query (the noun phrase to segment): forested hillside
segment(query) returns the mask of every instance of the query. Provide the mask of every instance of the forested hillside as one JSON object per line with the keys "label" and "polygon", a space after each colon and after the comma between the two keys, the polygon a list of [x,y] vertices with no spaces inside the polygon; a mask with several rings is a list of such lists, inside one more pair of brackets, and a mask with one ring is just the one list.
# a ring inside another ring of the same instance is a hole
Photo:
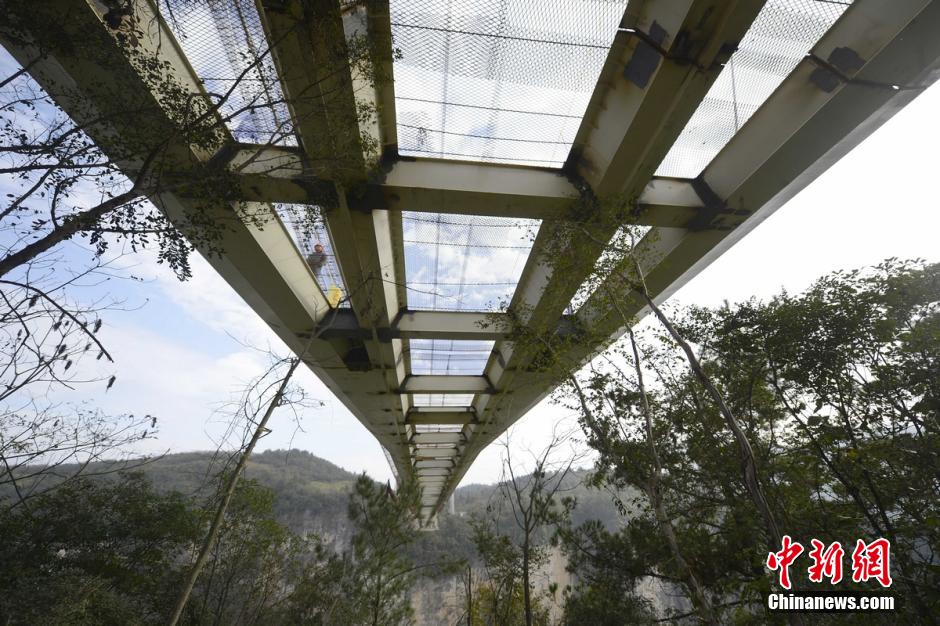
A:
{"label": "forested hillside", "polygon": [[[246,476],[273,492],[273,512],[276,520],[298,534],[316,533],[325,538],[348,541],[348,526],[346,516],[349,495],[353,489],[357,476],[325,460],[301,450],[260,452],[252,457],[246,470]],[[213,454],[208,452],[192,452],[166,455],[140,468],[160,491],[178,491],[185,494],[207,494],[218,486],[212,477]]]}
{"label": "forested hillside", "polygon": [[[348,543],[351,534],[347,518],[349,495],[354,488],[358,476],[308,452],[300,450],[270,450],[256,453],[248,463],[245,477],[270,490],[273,500],[273,517],[279,523],[300,535],[315,533],[340,545]],[[440,532],[432,531],[418,533],[418,541],[412,548],[414,555],[444,555],[471,560],[475,557],[469,520],[484,515],[499,490],[496,485],[471,484],[456,489],[454,515],[447,506],[439,517]],[[125,463],[134,472],[141,472],[158,492],[177,492],[185,496],[208,497],[218,488],[216,473],[223,461],[211,452],[185,452],[165,455],[143,463],[132,460]],[[589,473],[584,470],[572,473],[565,481],[565,495],[578,500],[571,517],[578,523],[591,519],[599,520],[611,530],[618,525],[619,515],[609,495],[604,491],[589,487],[582,481]],[[89,465],[85,471],[93,475],[115,466],[100,462]],[[0,497],[12,495],[12,484],[0,484]],[[102,475],[100,480],[115,480],[117,475],[110,473]],[[71,474],[71,467],[62,467],[62,474]]]}
{"label": "forested hillside", "polygon": [[[246,470],[247,487],[241,513],[270,531],[278,525],[299,537],[315,537],[318,544],[337,551],[349,548],[356,531],[348,516],[350,496],[356,488],[357,475],[302,450],[275,450],[261,452],[253,456]],[[473,521],[492,516],[491,504],[500,496],[499,486],[473,484],[458,489],[455,494],[455,513],[445,509],[439,517],[437,530],[414,532],[414,541],[403,550],[417,566],[419,573],[410,592],[418,624],[450,623],[465,613],[465,573],[468,566],[483,576],[483,566],[475,544]],[[209,500],[218,486],[218,472],[225,459],[211,452],[187,452],[166,455],[143,463],[133,460],[118,465],[99,462],[84,468],[97,484],[116,486],[116,491],[108,495],[96,492],[92,499],[120,497],[131,489],[144,498],[150,489],[169,498],[174,511],[189,499]],[[572,516],[577,522],[596,518],[612,530],[618,525],[619,515],[608,494],[585,485],[583,479],[589,474],[585,470],[573,472],[564,479],[564,496],[578,500]],[[563,578],[564,559],[559,552],[555,557],[554,570],[546,569],[534,582],[542,591],[559,582],[553,578]],[[510,511],[503,508],[494,522],[504,528],[511,528]],[[249,537],[256,550],[271,550],[270,538]],[[7,482],[0,491],[0,496],[14,497],[11,484]],[[49,489],[56,479],[46,476],[42,488]],[[125,523],[134,523],[133,511],[127,510]],[[547,528],[538,539],[547,542],[550,533]],[[63,476],[74,472],[74,468],[62,467]],[[30,489],[29,480],[20,483],[20,489]],[[258,565],[246,564],[247,573]],[[287,546],[285,541],[270,556]],[[113,471],[127,465],[128,472]],[[140,477],[126,480],[127,474]]]}

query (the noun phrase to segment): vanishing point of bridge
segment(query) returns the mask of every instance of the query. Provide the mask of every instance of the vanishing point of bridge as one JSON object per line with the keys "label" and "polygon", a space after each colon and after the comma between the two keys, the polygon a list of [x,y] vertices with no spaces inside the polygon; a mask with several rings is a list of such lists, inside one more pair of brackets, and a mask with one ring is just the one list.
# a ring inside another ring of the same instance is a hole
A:
{"label": "vanishing point of bridge", "polygon": [[[119,104],[168,110],[147,72],[126,53],[128,40],[193,96],[231,92],[224,136],[212,150],[181,143],[171,151],[182,170],[194,163],[222,162],[236,174],[235,195],[217,203],[223,213],[236,201],[249,202],[279,218],[263,228],[238,222],[209,262],[379,440],[399,476],[416,476],[423,488],[423,516],[431,519],[482,449],[551,391],[551,378],[529,366],[531,355],[507,339],[508,319],[498,305],[506,301],[524,323],[566,332],[576,320],[613,341],[625,329],[598,293],[620,294],[630,316],[643,311],[614,271],[595,292],[583,287],[591,270],[556,272],[546,250],[579,197],[624,198],[647,235],[640,243],[648,288],[661,302],[934,82],[940,69],[940,2],[921,0],[407,0],[352,2],[329,0],[40,0],[32,24],[0,29],[0,42],[108,153],[133,154],[134,128],[96,122],[93,111]],[[65,48],[38,50],[52,23],[69,37],[92,39],[104,62]],[[613,223],[569,245],[580,254],[598,258],[619,226]],[[319,203],[326,193],[333,201],[322,222],[305,226],[296,222],[297,208]],[[154,200],[171,215],[182,215],[195,200],[173,190]],[[369,57],[375,76],[333,62],[358,50]],[[604,346],[573,343],[563,356],[573,363],[584,362]],[[324,247],[321,261],[306,262],[316,242]],[[173,127],[173,113],[155,121]],[[5,13],[18,0],[2,0]]]}

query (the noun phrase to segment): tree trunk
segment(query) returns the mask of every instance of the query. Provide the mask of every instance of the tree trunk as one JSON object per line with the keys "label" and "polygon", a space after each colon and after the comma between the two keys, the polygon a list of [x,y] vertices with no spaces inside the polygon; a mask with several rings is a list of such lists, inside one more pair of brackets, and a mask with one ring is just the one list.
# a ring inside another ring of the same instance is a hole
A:
{"label": "tree trunk", "polygon": [[647,490],[647,494],[653,506],[656,518],[661,531],[666,538],[678,568],[684,575],[692,593],[692,599],[703,622],[709,624],[718,623],[711,603],[704,588],[701,584],[690,565],[686,560],[679,546],[674,527],[665,510],[660,489],[662,466],[653,434],[652,416],[644,381],[638,348],[633,330],[629,328],[628,332],[634,357],[634,363],[645,421],[646,438],[653,465],[651,476]]}
{"label": "tree trunk", "polygon": [[532,616],[529,567],[529,545],[528,534],[523,545],[523,586],[524,598],[525,620],[526,626],[532,626]]}
{"label": "tree trunk", "polygon": [[752,447],[745,433],[710,378],[705,372],[693,350],[675,328],[671,322],[654,302],[646,290],[646,288],[636,289],[643,297],[654,314],[683,351],[695,376],[699,380],[715,403],[737,442],[742,461],[745,486],[764,522],[768,543],[772,551],[777,550],[781,543],[782,536],[775,518],[758,480],[756,463]]}
{"label": "tree trunk", "polygon": [[97,223],[100,219],[121,206],[133,200],[141,195],[135,188],[112,198],[92,208],[67,218],[62,225],[40,239],[29,244],[19,250],[0,259],[0,277],[25,264],[57,245],[69,239],[80,231],[84,230]]}
{"label": "tree trunk", "polygon": [[[668,318],[654,302],[643,284],[637,291],[641,294],[647,304],[672,338],[682,349],[693,372],[717,406],[737,442],[742,462],[742,468],[745,485],[751,499],[763,519],[769,548],[775,552],[781,544],[782,537],[775,518],[758,480],[756,463],[752,447],[746,435],[722,396],[706,373],[691,347],[680,334]],[[789,622],[795,626],[802,626],[803,620],[799,614],[791,613],[787,616]]]}
{"label": "tree trunk", "polygon": [[258,424],[248,445],[242,453],[226,487],[208,532],[195,563],[180,594],[169,622],[169,626],[175,626],[178,622],[187,603],[195,583],[205,564],[218,536],[224,516],[234,494],[239,479],[256,444],[266,430],[266,425],[274,411],[279,405],[288,384],[301,359],[297,357],[292,360],[289,368],[267,408],[264,415]]}
{"label": "tree trunk", "polygon": [[379,622],[381,602],[381,573],[376,585],[373,604],[372,619],[372,626],[382,626]]}
{"label": "tree trunk", "polygon": [[472,626],[472,605],[473,607],[472,598],[472,568],[468,563],[467,570],[467,626]]}

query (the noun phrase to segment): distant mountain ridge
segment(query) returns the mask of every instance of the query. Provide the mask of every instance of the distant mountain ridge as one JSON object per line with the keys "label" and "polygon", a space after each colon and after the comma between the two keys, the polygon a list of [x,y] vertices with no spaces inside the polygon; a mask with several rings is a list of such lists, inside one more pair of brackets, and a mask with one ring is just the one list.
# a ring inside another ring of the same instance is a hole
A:
{"label": "distant mountain ridge", "polygon": [[[307,451],[292,449],[288,450],[267,450],[253,454],[247,465],[245,476],[272,490],[275,496],[275,513],[279,521],[297,532],[305,532],[303,518],[324,514],[345,516],[347,496],[358,475]],[[131,471],[141,471],[160,491],[176,491],[186,495],[207,495],[216,488],[215,475],[222,469],[227,457],[210,451],[191,451],[167,454],[137,465],[135,460],[130,460]],[[577,470],[568,478],[569,488],[559,495],[577,497],[576,522],[586,518],[599,519],[609,526],[615,526],[620,518],[607,493],[584,486],[582,482],[588,471]],[[483,513],[499,485],[474,483],[459,487],[455,494],[456,510],[458,518]],[[89,464],[85,472],[94,474],[114,463],[103,461]],[[60,473],[66,476],[72,469],[64,465]],[[446,506],[441,518],[450,516]]]}

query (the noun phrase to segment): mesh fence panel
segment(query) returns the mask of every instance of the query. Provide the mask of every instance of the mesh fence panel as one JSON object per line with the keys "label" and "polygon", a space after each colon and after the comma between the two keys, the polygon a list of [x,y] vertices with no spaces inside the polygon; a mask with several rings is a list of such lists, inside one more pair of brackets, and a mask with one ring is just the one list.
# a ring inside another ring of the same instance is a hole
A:
{"label": "mesh fence panel", "polygon": [[414,406],[422,407],[425,406],[470,406],[473,399],[473,394],[413,394],[412,399]]}
{"label": "mesh fence panel", "polygon": [[461,425],[439,425],[435,424],[433,425],[429,424],[427,425],[415,425],[412,427],[415,433],[461,433],[465,427]]}
{"label": "mesh fence panel", "polygon": [[[291,233],[295,244],[308,262],[322,291],[334,307],[350,308],[349,301],[344,298],[348,295],[337,263],[331,238],[322,218],[318,207],[305,205],[275,204],[274,208],[282,221]],[[314,256],[316,244],[323,246],[323,258]]]}
{"label": "mesh fence panel", "polygon": [[517,219],[470,215],[403,212],[403,235],[405,258],[407,302],[408,308],[416,310],[454,310],[495,311],[510,300],[523,270],[541,220]]}
{"label": "mesh fence panel", "polygon": [[768,0],[734,53],[657,170],[655,175],[689,178],[697,177],[734,135],[793,70],[852,2],[841,0]]}
{"label": "mesh fence panel", "polygon": [[394,63],[399,152],[410,155],[560,167],[565,161],[628,1],[624,0],[391,0],[393,42],[403,55]]}
{"label": "mesh fence panel", "polygon": [[275,143],[281,145],[296,145],[290,118],[265,35],[253,0],[231,0],[224,2],[209,0],[160,0],[162,15],[182,47],[190,63],[210,94],[227,97],[220,109],[231,132],[237,140],[247,143]]}
{"label": "mesh fence panel", "polygon": [[411,373],[418,375],[441,375],[445,374],[464,375],[481,375],[494,345],[493,341],[411,339],[409,343],[410,347]]}

